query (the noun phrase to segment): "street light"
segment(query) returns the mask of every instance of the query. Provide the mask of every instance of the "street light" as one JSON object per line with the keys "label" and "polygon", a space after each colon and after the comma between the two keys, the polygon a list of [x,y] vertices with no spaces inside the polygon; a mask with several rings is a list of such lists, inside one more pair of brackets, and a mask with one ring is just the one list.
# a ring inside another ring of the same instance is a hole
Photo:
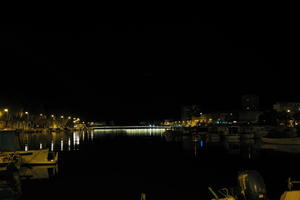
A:
{"label": "street light", "polygon": [[9,110],[6,108],[5,107],[4,112],[8,113],[7,114],[7,122],[9,119],[9,113],[8,115]]}

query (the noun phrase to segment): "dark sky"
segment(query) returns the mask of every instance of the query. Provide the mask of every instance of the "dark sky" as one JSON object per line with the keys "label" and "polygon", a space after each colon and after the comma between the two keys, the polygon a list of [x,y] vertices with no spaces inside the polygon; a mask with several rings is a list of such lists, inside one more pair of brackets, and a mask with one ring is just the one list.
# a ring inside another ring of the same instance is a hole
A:
{"label": "dark sky", "polygon": [[4,105],[18,105],[30,109],[42,109],[48,112],[60,111],[77,114],[90,120],[113,119],[118,122],[133,122],[143,120],[167,118],[177,116],[181,105],[190,104],[201,104],[204,110],[239,108],[240,98],[242,94],[252,93],[260,95],[262,104],[266,107],[278,100],[299,100],[298,87],[298,73],[296,69],[299,65],[297,47],[299,43],[297,28],[290,22],[265,19],[246,21],[241,19],[231,20],[222,19],[213,23],[207,23],[194,18],[185,24],[84,24],[41,25],[39,24],[1,25],[0,32],[1,84],[0,103]]}

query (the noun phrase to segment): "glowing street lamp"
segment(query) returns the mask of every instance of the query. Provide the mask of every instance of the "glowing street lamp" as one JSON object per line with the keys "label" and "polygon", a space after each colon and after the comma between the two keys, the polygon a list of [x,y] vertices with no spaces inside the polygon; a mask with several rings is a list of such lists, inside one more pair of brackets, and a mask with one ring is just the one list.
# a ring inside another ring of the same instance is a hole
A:
{"label": "glowing street lamp", "polygon": [[27,120],[29,120],[29,114],[26,110],[25,114],[27,115]]}
{"label": "glowing street lamp", "polygon": [[6,108],[5,107],[4,112],[7,113],[7,122],[9,119],[9,113],[8,115],[9,110]]}

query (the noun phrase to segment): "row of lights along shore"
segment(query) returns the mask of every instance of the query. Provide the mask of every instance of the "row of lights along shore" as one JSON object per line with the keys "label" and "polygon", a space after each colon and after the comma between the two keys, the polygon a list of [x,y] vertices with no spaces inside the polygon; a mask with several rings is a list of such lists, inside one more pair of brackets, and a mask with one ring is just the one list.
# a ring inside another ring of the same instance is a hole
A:
{"label": "row of lights along shore", "polygon": [[[66,117],[63,115],[60,116],[61,119],[65,119],[72,120],[72,117],[70,116]],[[80,118],[73,118],[73,123],[78,123],[80,122]],[[4,108],[3,111],[8,114],[9,113],[9,109],[8,108]],[[44,117],[47,118],[47,115],[40,113],[39,115],[40,117]],[[51,117],[52,119],[56,119],[56,116],[53,114],[51,114]],[[23,113],[26,115],[29,116],[29,112],[27,111]],[[82,122],[83,124],[86,122]]]}

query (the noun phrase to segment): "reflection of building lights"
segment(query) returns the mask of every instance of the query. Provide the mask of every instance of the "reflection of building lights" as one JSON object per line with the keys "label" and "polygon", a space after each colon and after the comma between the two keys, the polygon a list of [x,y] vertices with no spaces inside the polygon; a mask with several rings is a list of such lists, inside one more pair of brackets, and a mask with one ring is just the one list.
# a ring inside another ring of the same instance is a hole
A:
{"label": "reflection of building lights", "polygon": [[40,149],[42,149],[42,143],[40,143]]}
{"label": "reflection of building lights", "polygon": [[200,140],[200,146],[201,148],[204,147],[204,143],[203,140]]}
{"label": "reflection of building lights", "polygon": [[75,149],[76,143],[76,136],[74,131],[73,133],[73,149]]}
{"label": "reflection of building lights", "polygon": [[71,140],[72,139],[68,138],[68,149],[70,152],[71,144]]}
{"label": "reflection of building lights", "polygon": [[63,139],[61,139],[61,151],[63,151]]}
{"label": "reflection of building lights", "polygon": [[52,139],[51,144],[51,151],[55,150],[54,149],[54,143]]}
{"label": "reflection of building lights", "polygon": [[26,143],[25,147],[25,151],[28,151],[28,145]]}

